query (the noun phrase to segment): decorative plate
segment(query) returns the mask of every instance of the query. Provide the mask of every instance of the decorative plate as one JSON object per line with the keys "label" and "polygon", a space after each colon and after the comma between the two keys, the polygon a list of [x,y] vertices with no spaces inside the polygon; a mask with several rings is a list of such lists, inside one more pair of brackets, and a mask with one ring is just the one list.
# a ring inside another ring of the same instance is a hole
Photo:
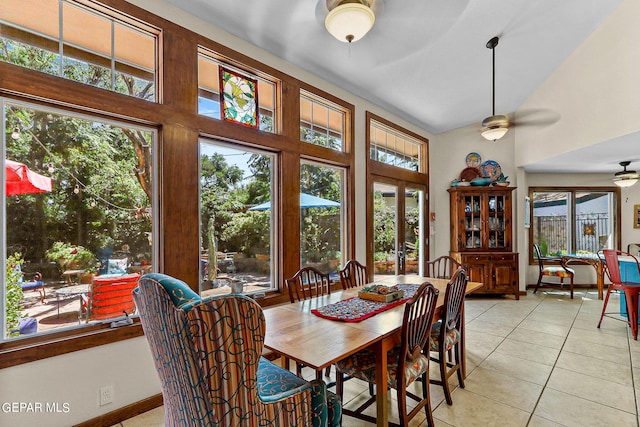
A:
{"label": "decorative plate", "polygon": [[466,163],[468,167],[472,167],[476,168],[480,166],[482,161],[481,157],[478,153],[474,152],[470,152],[466,157]]}
{"label": "decorative plate", "polygon": [[468,167],[464,169],[463,169],[460,175],[460,180],[465,182],[469,182],[475,178],[480,176],[481,178],[482,174],[481,170],[476,167]]}
{"label": "decorative plate", "polygon": [[498,180],[502,173],[499,163],[493,160],[487,160],[480,165],[480,169],[483,177],[490,178],[492,182]]}

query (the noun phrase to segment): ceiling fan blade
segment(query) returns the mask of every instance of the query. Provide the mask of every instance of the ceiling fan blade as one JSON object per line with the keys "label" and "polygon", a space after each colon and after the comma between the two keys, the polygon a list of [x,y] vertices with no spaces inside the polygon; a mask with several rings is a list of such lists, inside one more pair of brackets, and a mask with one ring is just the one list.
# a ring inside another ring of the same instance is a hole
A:
{"label": "ceiling fan blade", "polygon": [[553,125],[560,120],[561,116],[559,113],[548,109],[524,109],[516,111],[515,118],[511,123],[512,126],[530,126],[545,127]]}

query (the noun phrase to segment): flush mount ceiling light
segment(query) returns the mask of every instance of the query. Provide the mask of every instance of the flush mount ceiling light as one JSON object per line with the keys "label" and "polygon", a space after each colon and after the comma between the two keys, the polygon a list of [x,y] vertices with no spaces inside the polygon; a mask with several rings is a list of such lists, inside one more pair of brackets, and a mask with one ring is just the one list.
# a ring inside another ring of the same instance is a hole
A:
{"label": "flush mount ceiling light", "polygon": [[329,6],[330,11],[325,20],[325,26],[328,32],[335,37],[339,41],[351,43],[360,39],[373,27],[375,20],[375,15],[370,6],[370,0],[343,0],[341,1],[332,1],[333,7]]}
{"label": "flush mount ceiling light", "polygon": [[507,132],[509,128],[509,123],[508,118],[504,115],[495,115],[495,47],[498,45],[499,37],[494,37],[487,42],[486,47],[492,50],[493,63],[492,72],[492,116],[485,118],[482,122],[482,126],[483,126],[481,134],[487,140],[495,141],[503,137]]}
{"label": "flush mount ceiling light", "polygon": [[613,180],[616,185],[620,187],[629,187],[633,185],[640,179],[640,175],[635,171],[626,169],[631,162],[629,161],[625,161],[618,163],[623,167],[623,171],[615,172]]}

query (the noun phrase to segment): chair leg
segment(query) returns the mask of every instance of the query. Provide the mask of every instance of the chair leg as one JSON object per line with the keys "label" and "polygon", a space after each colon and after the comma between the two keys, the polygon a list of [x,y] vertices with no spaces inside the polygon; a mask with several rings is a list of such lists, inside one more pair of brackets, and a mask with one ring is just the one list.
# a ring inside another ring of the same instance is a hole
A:
{"label": "chair leg", "polygon": [[406,388],[400,385],[397,389],[397,405],[398,409],[399,425],[405,427],[409,425],[409,420],[407,412],[406,401],[407,399]]}
{"label": "chair leg", "polygon": [[625,290],[625,296],[627,300],[627,313],[629,322],[631,327],[632,333],[634,340],[637,340],[638,330],[638,312],[637,314],[638,306],[638,292]]}
{"label": "chair leg", "polygon": [[427,423],[428,427],[433,427],[434,423],[431,404],[430,400],[429,381],[428,369],[425,374],[423,374],[421,378],[422,386],[423,398],[426,399],[425,411]]}
{"label": "chair leg", "polygon": [[460,342],[458,342],[455,346],[455,355],[456,359],[455,362],[457,366],[457,376],[459,385],[461,388],[465,388],[464,379],[462,369],[462,358],[464,357],[462,353],[462,347]]}
{"label": "chair leg", "polygon": [[440,346],[439,351],[439,356],[440,374],[443,388],[447,404],[452,406],[452,400],[447,374],[447,356],[448,352],[444,348],[444,346]]}
{"label": "chair leg", "polygon": [[611,291],[611,285],[609,285],[607,289],[607,292],[604,300],[603,307],[600,319],[597,326],[599,328],[601,327],[601,323],[605,315],[606,309],[610,295]]}
{"label": "chair leg", "polygon": [[540,272],[539,275],[537,283],[533,292],[535,294],[540,286],[543,278],[542,272]]}
{"label": "chair leg", "polygon": [[573,299],[574,295],[574,278],[572,275],[570,278],[570,299]]}

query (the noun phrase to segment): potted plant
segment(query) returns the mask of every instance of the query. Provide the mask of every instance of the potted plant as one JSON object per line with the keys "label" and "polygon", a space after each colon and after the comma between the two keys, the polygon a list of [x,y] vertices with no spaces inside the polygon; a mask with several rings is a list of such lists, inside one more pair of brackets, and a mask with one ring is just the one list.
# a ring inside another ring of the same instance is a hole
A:
{"label": "potted plant", "polygon": [[73,270],[86,270],[95,269],[97,264],[97,259],[92,252],[80,245],[72,245],[68,243],[60,242],[54,242],[50,249],[45,252],[45,256],[50,260],[58,263],[63,271],[72,269]]}

